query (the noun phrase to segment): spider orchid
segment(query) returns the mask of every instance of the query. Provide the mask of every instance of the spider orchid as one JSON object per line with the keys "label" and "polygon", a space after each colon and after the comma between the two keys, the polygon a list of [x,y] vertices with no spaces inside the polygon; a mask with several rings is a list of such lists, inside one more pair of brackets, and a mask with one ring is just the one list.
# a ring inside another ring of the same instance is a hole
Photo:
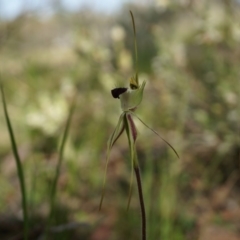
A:
{"label": "spider orchid", "polygon": [[[143,92],[147,81],[143,81],[140,85],[138,80],[137,57],[137,53],[136,34],[134,18],[132,12],[130,11],[131,16],[133,25],[134,34],[135,56],[135,62],[136,74],[130,78],[129,82],[129,86],[127,89],[126,87],[116,88],[111,91],[113,98],[120,99],[122,113],[119,118],[117,125],[114,131],[110,137],[108,141],[107,149],[105,173],[104,177],[102,194],[99,209],[100,211],[105,193],[105,188],[107,171],[110,153],[111,149],[125,130],[127,135],[130,150],[131,162],[131,176],[129,193],[128,204],[128,209],[130,203],[132,190],[133,174],[133,169],[135,170],[137,178],[137,170],[139,174],[139,167],[136,149],[137,131],[133,118],[135,117],[143,124],[153,132],[165,142],[169,146],[170,146],[177,156],[179,159],[179,157],[175,149],[155,131],[151,128],[138,117],[135,113],[135,111],[142,101],[143,96]],[[140,180],[137,179],[138,185]]]}

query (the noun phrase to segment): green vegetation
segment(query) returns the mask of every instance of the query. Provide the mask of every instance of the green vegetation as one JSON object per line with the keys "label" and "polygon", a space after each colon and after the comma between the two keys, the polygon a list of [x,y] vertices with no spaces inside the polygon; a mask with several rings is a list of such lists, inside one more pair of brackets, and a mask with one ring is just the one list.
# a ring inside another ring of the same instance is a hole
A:
{"label": "green vegetation", "polygon": [[[11,22],[0,21],[0,62],[1,84],[4,90],[10,124],[6,125],[6,112],[0,110],[0,239],[24,238],[23,226],[29,224],[29,239],[36,239],[44,235],[49,221],[49,239],[70,239],[105,240],[136,239],[141,238],[139,203],[136,181],[133,185],[131,204],[126,212],[129,190],[129,177],[131,173],[131,160],[126,136],[121,136],[112,149],[109,161],[104,203],[100,212],[98,210],[104,174],[107,140],[113,131],[121,111],[119,102],[111,97],[111,90],[116,87],[124,87],[135,71],[134,61],[135,57],[132,25],[129,19],[129,8],[134,12],[138,50],[138,83],[146,82],[143,100],[135,113],[172,145],[180,155],[180,161],[168,146],[134,117],[138,133],[137,151],[142,180],[147,219],[147,239],[176,240],[211,239],[211,233],[226,235],[229,240],[238,238],[239,212],[240,131],[239,120],[240,73],[239,62],[240,50],[239,3],[232,1],[180,1],[163,6],[126,6],[114,16],[84,11],[73,14],[61,12],[50,18],[43,19],[26,14]],[[73,115],[72,100],[77,95]],[[28,209],[22,206],[24,196]],[[12,129],[12,137],[9,141],[10,125]],[[24,180],[26,193],[21,188]],[[54,207],[54,215],[48,216]],[[24,175],[19,174],[19,165]],[[25,218],[27,210],[29,222]],[[17,148],[12,147],[14,141]]]}

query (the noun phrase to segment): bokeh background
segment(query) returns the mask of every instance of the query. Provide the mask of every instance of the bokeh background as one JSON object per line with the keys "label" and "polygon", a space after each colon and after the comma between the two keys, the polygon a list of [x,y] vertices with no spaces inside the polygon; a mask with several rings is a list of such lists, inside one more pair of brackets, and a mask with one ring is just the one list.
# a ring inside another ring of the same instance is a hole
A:
{"label": "bokeh background", "polygon": [[[49,193],[56,167],[59,146],[73,95],[77,93],[77,104],[71,125],[57,190],[57,206],[55,227],[50,239],[116,240],[129,239],[140,239],[140,215],[138,195],[135,182],[130,210],[126,211],[131,168],[126,135],[122,136],[112,150],[107,179],[106,193],[102,211],[98,211],[104,172],[107,140],[116,125],[121,112],[119,100],[112,98],[110,89],[128,86],[129,79],[134,73],[134,55],[133,32],[129,9],[134,13],[136,26],[139,55],[139,71],[140,81],[147,80],[143,101],[137,112],[138,116],[174,146],[180,156],[179,161],[170,148],[136,119],[139,135],[137,146],[141,168],[147,215],[149,240],[236,240],[240,239],[240,85],[240,3],[236,0],[186,0],[172,1],[168,0],[124,1],[72,1],[48,0],[42,1],[0,0],[0,77],[5,89],[7,103],[24,169],[31,222],[32,239],[40,239],[49,209]],[[21,198],[17,172],[2,108],[0,114],[0,239],[21,239],[22,223]]]}

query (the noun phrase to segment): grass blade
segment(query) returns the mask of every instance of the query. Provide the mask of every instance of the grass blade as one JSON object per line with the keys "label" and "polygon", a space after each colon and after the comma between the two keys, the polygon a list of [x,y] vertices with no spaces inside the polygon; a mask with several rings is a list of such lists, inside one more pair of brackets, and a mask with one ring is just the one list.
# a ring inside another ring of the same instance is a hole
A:
{"label": "grass blade", "polygon": [[57,185],[60,173],[62,163],[63,159],[64,150],[65,146],[69,131],[69,129],[72,117],[75,109],[76,97],[74,97],[72,101],[68,117],[66,123],[65,127],[64,132],[60,146],[59,152],[59,156],[55,174],[54,178],[50,195],[50,210],[48,220],[48,228],[50,225],[54,215],[54,211],[56,198],[56,193]]}
{"label": "grass blade", "polygon": [[24,222],[24,239],[27,240],[28,238],[29,221],[28,220],[27,201],[26,190],[25,185],[24,174],[20,158],[18,153],[17,144],[15,140],[14,134],[13,131],[11,124],[10,118],[8,114],[7,106],[5,98],[4,91],[2,84],[0,84],[1,90],[2,100],[4,112],[5,120],[6,118],[7,127],[9,134],[13,152],[16,163],[17,169],[21,192],[22,201],[22,205]]}

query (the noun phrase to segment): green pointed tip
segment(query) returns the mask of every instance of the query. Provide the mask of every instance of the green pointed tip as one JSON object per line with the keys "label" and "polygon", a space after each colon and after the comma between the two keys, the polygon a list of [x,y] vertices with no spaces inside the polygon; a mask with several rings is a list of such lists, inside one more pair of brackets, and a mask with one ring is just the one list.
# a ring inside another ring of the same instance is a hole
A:
{"label": "green pointed tip", "polygon": [[130,9],[130,13],[132,21],[133,28],[134,34],[134,41],[135,57],[135,72],[136,72],[134,77],[130,79],[134,79],[134,85],[130,80],[130,85],[131,89],[137,89],[139,87],[138,74],[138,52],[137,47],[136,32],[136,28],[135,23],[134,16],[131,10]]}

